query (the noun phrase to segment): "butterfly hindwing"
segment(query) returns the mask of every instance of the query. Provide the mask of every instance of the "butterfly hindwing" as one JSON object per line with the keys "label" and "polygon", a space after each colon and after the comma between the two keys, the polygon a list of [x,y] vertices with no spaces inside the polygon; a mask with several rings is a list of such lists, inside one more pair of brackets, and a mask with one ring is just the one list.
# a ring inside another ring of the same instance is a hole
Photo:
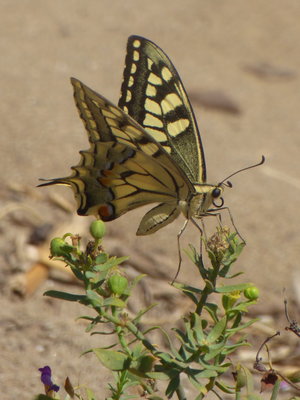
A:
{"label": "butterfly hindwing", "polygon": [[206,172],[204,156],[200,136],[192,109],[183,85],[175,68],[165,53],[154,43],[144,38],[137,36],[131,36],[128,40],[123,81],[119,106],[123,109],[160,143],[192,182],[204,183],[206,179]]}
{"label": "butterfly hindwing", "polygon": [[178,205],[178,197],[186,198],[190,190],[189,182],[172,160],[161,148],[152,137],[129,116],[102,96],[98,94],[76,79],[72,78],[75,100],[81,117],[86,127],[90,143],[90,150],[80,151],[81,159],[79,165],[72,167],[74,173],[69,177],[55,179],[45,184],[64,184],[72,187],[78,204],[78,215],[99,215],[103,221],[110,221],[135,208],[152,203],[160,203],[160,205],[147,213],[144,217],[137,233],[141,235],[152,233],[174,220],[180,212]]}

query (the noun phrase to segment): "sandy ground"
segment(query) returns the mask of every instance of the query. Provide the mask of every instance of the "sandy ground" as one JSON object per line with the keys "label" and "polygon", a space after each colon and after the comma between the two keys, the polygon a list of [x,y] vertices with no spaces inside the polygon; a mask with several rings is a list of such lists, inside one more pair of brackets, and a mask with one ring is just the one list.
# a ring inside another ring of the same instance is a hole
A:
{"label": "sandy ground", "polygon": [[[273,331],[284,328],[277,322],[283,316],[283,287],[289,299],[291,311],[297,319],[300,301],[299,239],[300,175],[299,153],[300,143],[300,83],[299,70],[300,4],[298,0],[272,1],[254,0],[250,2],[235,0],[154,1],[52,0],[1,0],[0,5],[0,44],[1,52],[0,75],[0,111],[2,133],[0,137],[2,185],[0,191],[2,209],[0,222],[1,240],[0,374],[1,400],[29,399],[40,390],[37,368],[50,363],[58,380],[69,374],[75,383],[86,382],[98,391],[106,376],[91,356],[79,358],[81,352],[98,342],[83,334],[84,326],[74,320],[80,311],[78,306],[52,301],[41,296],[49,288],[64,288],[65,284],[52,280],[46,282],[30,297],[21,300],[11,292],[11,281],[18,272],[26,270],[30,264],[23,253],[32,226],[42,222],[59,227],[69,218],[46,200],[52,191],[73,201],[70,190],[62,188],[34,189],[40,177],[48,178],[69,175],[69,167],[79,162],[78,150],[88,148],[86,136],[74,106],[69,77],[75,76],[111,100],[117,103],[121,81],[127,36],[134,34],[145,36],[160,45],[173,60],[191,97],[198,120],[205,148],[209,182],[218,182],[233,171],[256,162],[265,154],[267,161],[264,166],[232,178],[234,187],[226,192],[224,197],[247,244],[237,268],[246,271],[243,279],[254,283],[261,289],[261,301],[255,309],[255,315],[273,317]],[[135,231],[144,210],[137,210],[108,225],[107,250],[130,256],[131,267],[149,274],[154,281],[167,283],[176,271],[176,235],[182,220],[147,238],[136,238]],[[179,280],[191,281],[194,272],[192,266],[186,259]],[[185,243],[193,241],[195,233],[191,226],[185,236]],[[81,290],[75,286],[71,290]]]}

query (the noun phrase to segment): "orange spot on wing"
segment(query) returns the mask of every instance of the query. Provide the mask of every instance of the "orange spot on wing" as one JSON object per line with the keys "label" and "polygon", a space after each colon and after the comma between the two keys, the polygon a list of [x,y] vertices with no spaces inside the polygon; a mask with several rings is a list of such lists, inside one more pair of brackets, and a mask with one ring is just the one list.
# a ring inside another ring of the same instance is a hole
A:
{"label": "orange spot on wing", "polygon": [[111,206],[109,206],[105,204],[103,205],[101,205],[98,209],[98,213],[100,217],[104,220],[110,217],[111,217]]}

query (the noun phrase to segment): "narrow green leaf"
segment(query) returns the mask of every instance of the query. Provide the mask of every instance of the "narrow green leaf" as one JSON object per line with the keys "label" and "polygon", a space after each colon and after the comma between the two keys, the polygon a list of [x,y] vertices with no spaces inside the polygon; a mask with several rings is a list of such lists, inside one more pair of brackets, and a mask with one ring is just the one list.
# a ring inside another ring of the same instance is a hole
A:
{"label": "narrow green leaf", "polygon": [[46,291],[44,294],[44,296],[53,297],[53,298],[62,299],[67,301],[78,302],[85,304],[86,304],[87,300],[87,297],[84,295],[77,295],[60,291],[50,290],[51,291]]}
{"label": "narrow green leaf", "polygon": [[228,328],[227,331],[228,332],[232,333],[240,331],[250,326],[256,322],[259,321],[259,318],[255,318],[257,319],[253,319],[244,324],[240,325],[236,326],[238,327],[232,328]]}
{"label": "narrow green leaf", "polygon": [[145,375],[150,378],[158,381],[159,380],[164,380],[162,381],[169,380],[172,375],[172,373],[162,372],[149,372]]}
{"label": "narrow green leaf", "polygon": [[218,355],[218,354],[223,353],[222,350],[224,347],[224,342],[223,342],[216,345],[210,345],[209,348],[208,352],[205,354],[204,359],[206,361],[208,361],[212,359]]}
{"label": "narrow green leaf", "polygon": [[192,315],[193,319],[193,329],[195,333],[198,343],[201,343],[204,339],[205,337],[202,326],[202,320],[200,316],[197,314],[195,313]]}
{"label": "narrow green leaf", "polygon": [[100,348],[94,348],[96,349],[92,349],[92,350],[95,354],[101,363],[107,368],[113,371],[120,371],[124,370],[128,368],[130,364],[130,360],[129,360],[127,355],[118,351],[108,350]]}
{"label": "narrow green leaf", "polygon": [[226,384],[218,380],[216,380],[215,383],[217,387],[225,393],[230,394],[234,394],[235,392],[234,388],[229,386]]}
{"label": "narrow green leaf", "polygon": [[180,380],[179,375],[176,375],[175,377],[171,379],[168,386],[167,387],[166,392],[165,392],[168,397],[171,398],[174,393],[178,388],[180,383]]}
{"label": "narrow green leaf", "polygon": [[253,286],[253,284],[247,283],[244,284],[230,285],[218,287],[219,288],[215,288],[215,291],[219,293],[229,293],[235,291],[241,291],[245,290],[245,289]]}
{"label": "narrow green leaf", "polygon": [[199,382],[197,380],[194,375],[190,375],[188,376],[189,380],[192,384],[201,394],[205,395],[207,394],[207,390],[205,386]]}
{"label": "narrow green leaf", "polygon": [[223,333],[225,329],[227,321],[227,317],[224,317],[220,320],[219,320],[210,332],[207,337],[207,341],[210,343],[215,343]]}
{"label": "narrow green leaf", "polygon": [[[207,369],[200,371],[195,370],[195,372],[193,373],[189,373],[189,375],[191,375],[197,378],[197,379],[202,378],[208,378],[217,377],[218,375],[216,371],[210,370],[205,370]],[[188,372],[191,371],[190,369]]]}
{"label": "narrow green leaf", "polygon": [[103,300],[98,294],[91,290],[87,290],[86,293],[88,299],[93,306],[94,307],[102,307],[103,305]]}
{"label": "narrow green leaf", "polygon": [[121,308],[125,308],[126,307],[126,303],[119,298],[113,297],[112,297],[105,299],[103,302],[103,306],[113,306]]}

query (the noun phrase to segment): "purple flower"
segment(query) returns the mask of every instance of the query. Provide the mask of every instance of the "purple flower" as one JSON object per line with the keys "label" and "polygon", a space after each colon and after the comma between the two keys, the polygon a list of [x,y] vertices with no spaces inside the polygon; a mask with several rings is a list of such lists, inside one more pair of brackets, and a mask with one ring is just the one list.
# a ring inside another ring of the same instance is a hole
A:
{"label": "purple flower", "polygon": [[41,373],[41,382],[44,384],[45,388],[45,393],[48,394],[53,391],[58,392],[59,388],[60,387],[54,384],[53,383],[51,379],[51,368],[48,366],[46,366],[42,368],[38,368]]}

